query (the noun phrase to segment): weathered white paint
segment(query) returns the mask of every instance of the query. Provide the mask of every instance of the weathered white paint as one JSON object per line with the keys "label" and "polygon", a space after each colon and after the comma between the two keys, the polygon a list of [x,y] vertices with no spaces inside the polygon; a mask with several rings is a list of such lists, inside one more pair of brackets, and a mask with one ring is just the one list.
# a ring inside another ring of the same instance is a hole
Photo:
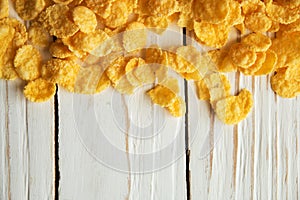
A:
{"label": "weathered white paint", "polygon": [[23,94],[24,83],[20,81],[8,82],[0,80],[1,89],[0,93],[1,105],[1,141],[0,145],[1,153],[0,182],[1,180],[0,199],[53,199],[53,150],[54,116],[53,101],[41,104],[34,104],[26,101]]}

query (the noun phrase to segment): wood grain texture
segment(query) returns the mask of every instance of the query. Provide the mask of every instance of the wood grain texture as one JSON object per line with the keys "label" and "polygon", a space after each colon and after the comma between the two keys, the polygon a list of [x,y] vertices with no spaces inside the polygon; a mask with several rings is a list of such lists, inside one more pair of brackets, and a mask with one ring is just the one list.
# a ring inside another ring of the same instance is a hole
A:
{"label": "wood grain texture", "polygon": [[1,153],[0,181],[1,181],[0,195],[1,199],[53,199],[53,150],[52,146],[53,142],[54,124],[54,109],[53,101],[41,104],[34,104],[26,101],[22,91],[24,83],[20,81],[8,82],[1,80],[0,82],[1,88],[0,92],[1,100],[1,141],[0,145]]}
{"label": "wood grain texture", "polygon": [[[167,114],[165,110],[153,105],[145,95],[145,91],[130,96],[124,95],[116,95],[113,89],[109,89],[100,94],[90,98],[88,104],[84,101],[81,105],[86,105],[86,110],[93,106],[96,114],[100,110],[96,123],[102,128],[101,131],[108,137],[109,141],[107,141],[122,151],[117,155],[107,149],[103,148],[103,152],[124,163],[120,165],[109,165],[108,161],[99,159],[94,148],[92,143],[100,145],[98,137],[92,133],[99,131],[94,124],[85,120],[90,120],[94,117],[90,116],[86,119],[78,119],[76,116],[76,99],[72,99],[72,94],[66,92],[60,88],[58,95],[59,97],[59,167],[61,176],[59,184],[59,195],[61,199],[159,199],[176,199],[181,200],[187,198],[186,192],[185,167],[185,124],[184,117],[180,119],[175,119]],[[176,31],[164,35],[160,38],[154,35],[149,36],[149,44],[157,43],[164,48],[178,45],[182,45],[182,30],[171,26],[171,30]],[[153,154],[161,151],[166,146],[170,147],[167,155],[171,156],[171,162],[166,162],[164,154]],[[180,82],[181,91],[180,95],[184,98],[184,83],[182,78]],[[174,140],[174,135],[178,135],[180,143],[168,144]],[[139,158],[134,155],[150,154],[150,160],[144,159],[143,155]],[[150,126],[146,129],[141,128],[150,122]],[[93,139],[96,142],[88,142]],[[150,89],[151,85],[145,87]],[[163,127],[156,127],[160,125]]]}

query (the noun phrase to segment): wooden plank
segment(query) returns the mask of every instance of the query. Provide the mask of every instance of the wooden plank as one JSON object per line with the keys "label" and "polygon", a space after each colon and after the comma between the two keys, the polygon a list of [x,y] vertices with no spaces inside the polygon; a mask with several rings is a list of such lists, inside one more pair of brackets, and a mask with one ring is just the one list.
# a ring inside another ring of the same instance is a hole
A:
{"label": "wooden plank", "polygon": [[[185,139],[184,118],[176,119],[167,114],[165,110],[153,105],[144,93],[147,88],[151,88],[151,85],[147,85],[131,96],[117,94],[113,89],[109,89],[98,95],[87,97],[77,96],[72,99],[72,95],[60,89],[58,94],[59,98],[59,117],[60,121],[59,132],[59,166],[61,177],[59,185],[59,196],[63,199],[167,199],[186,199],[185,160],[184,137]],[[166,33],[160,38],[153,35],[149,36],[150,44],[158,42],[164,48],[182,44],[182,34],[180,29],[172,27],[173,32]],[[95,111],[88,117],[81,120],[80,115],[86,114],[90,109]],[[181,91],[181,96],[184,96],[183,81],[180,81]],[[83,106],[79,115],[75,109],[78,105]],[[172,143],[174,135],[179,139],[180,143]],[[106,137],[100,139],[99,132]],[[162,150],[167,147],[167,152]],[[102,144],[102,140],[108,140]],[[99,125],[100,130],[95,124]]]}
{"label": "wooden plank", "polygon": [[19,80],[12,82],[6,82],[1,80],[1,103],[3,104],[1,118],[1,146],[1,185],[0,196],[4,199],[53,199],[53,171],[52,146],[54,127],[54,122],[53,101],[42,104],[36,104],[27,102],[24,97],[22,90],[24,83]]}

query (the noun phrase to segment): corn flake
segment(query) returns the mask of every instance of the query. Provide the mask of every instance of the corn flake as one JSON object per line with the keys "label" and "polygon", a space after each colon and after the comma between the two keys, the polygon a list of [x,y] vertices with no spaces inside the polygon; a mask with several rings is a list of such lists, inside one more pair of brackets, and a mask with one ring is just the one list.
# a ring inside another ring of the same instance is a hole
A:
{"label": "corn flake", "polygon": [[269,74],[274,71],[277,61],[277,56],[275,52],[271,50],[267,50],[269,51],[266,51],[266,58],[260,69],[253,74],[256,75],[265,75]]}
{"label": "corn flake", "polygon": [[170,112],[170,114],[175,117],[180,117],[184,115],[185,115],[186,109],[186,105],[184,101],[181,97],[176,97],[174,102],[170,105],[165,108]]}
{"label": "corn flake", "polygon": [[75,24],[79,27],[80,31],[84,32],[85,33],[89,33],[95,31],[95,30],[97,26],[97,20],[95,15],[91,10],[84,6],[78,6],[73,9],[73,19]]}
{"label": "corn flake", "polygon": [[245,75],[254,75],[255,73],[256,72],[261,68],[266,59],[266,53],[264,52],[259,52],[255,54],[257,55],[257,57],[255,63],[251,66],[247,68],[239,68],[239,72],[240,71]]}
{"label": "corn flake", "polygon": [[154,103],[159,105],[162,107],[168,107],[172,105],[176,100],[176,93],[175,93],[170,89],[162,85],[157,85],[157,86],[147,92],[147,93],[153,102]]}
{"label": "corn flake", "polygon": [[266,6],[266,11],[268,16],[274,21],[278,22],[282,24],[289,24],[295,22],[300,17],[299,13],[299,9],[297,8],[292,9],[286,6],[283,6],[271,3],[268,3]]}
{"label": "corn flake", "polygon": [[147,42],[147,33],[145,27],[142,23],[136,22],[132,22],[134,23],[129,24],[123,34],[123,45],[124,49],[128,52],[137,50],[141,49],[145,47]]}
{"label": "corn flake", "polygon": [[52,39],[49,34],[41,25],[41,24],[38,23],[34,23],[30,25],[28,32],[28,38],[31,43],[36,46],[41,47],[47,47]]}
{"label": "corn flake", "polygon": [[70,58],[74,56],[74,54],[69,50],[68,46],[64,45],[62,41],[58,39],[59,40],[57,40],[50,45],[49,50],[49,51],[53,57],[58,58],[64,59],[66,58]]}
{"label": "corn flake", "polygon": [[14,59],[14,65],[19,77],[25,81],[29,81],[34,80],[40,77],[41,69],[41,63],[42,59],[40,54],[38,50],[36,49],[31,45],[25,45],[23,46],[17,50],[16,55]]}
{"label": "corn flake", "polygon": [[45,1],[43,0],[15,0],[14,2],[16,11],[20,17],[24,20],[31,20],[36,18],[40,12],[44,9],[45,5]]}
{"label": "corn flake", "polygon": [[252,33],[242,38],[241,42],[245,44],[250,45],[254,47],[256,52],[264,52],[268,50],[272,43],[270,38],[260,33]]}
{"label": "corn flake", "polygon": [[251,66],[255,63],[256,59],[256,53],[254,47],[242,43],[239,43],[232,45],[230,49],[229,54],[231,57],[233,64],[237,65],[239,67],[243,68],[247,68]]}
{"label": "corn flake", "polygon": [[31,81],[25,86],[24,90],[24,94],[27,99],[33,102],[44,102],[50,99],[55,95],[56,91],[56,85],[41,78],[40,78],[33,81]]}
{"label": "corn flake", "polygon": [[2,19],[9,16],[9,5],[8,0],[0,0],[0,19]]}

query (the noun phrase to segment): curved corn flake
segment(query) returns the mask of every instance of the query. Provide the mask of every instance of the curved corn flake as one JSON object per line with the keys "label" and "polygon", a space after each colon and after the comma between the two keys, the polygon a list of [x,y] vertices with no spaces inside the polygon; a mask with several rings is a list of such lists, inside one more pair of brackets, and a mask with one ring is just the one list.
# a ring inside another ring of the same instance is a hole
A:
{"label": "curved corn flake", "polygon": [[10,25],[2,24],[4,25],[0,25],[0,40],[2,43],[0,47],[0,61],[5,53],[6,53],[7,49],[11,43],[13,39],[15,31],[13,27],[9,26]]}
{"label": "curved corn flake", "polygon": [[271,77],[271,86],[274,92],[280,96],[284,98],[293,98],[299,95],[300,93],[300,82],[295,79],[289,79],[289,77],[286,77],[286,74],[287,68],[279,68],[275,75]]}
{"label": "curved corn flake", "polygon": [[294,66],[289,66],[286,71],[286,79],[290,80],[294,80],[293,79],[299,82],[300,82],[300,65],[292,65]]}
{"label": "curved corn flake", "polygon": [[275,21],[272,21],[272,25],[269,29],[268,32],[276,33],[277,32],[280,30],[280,23]]}
{"label": "curved corn flake", "polygon": [[230,49],[229,54],[231,57],[233,64],[237,65],[239,67],[243,68],[247,68],[251,66],[255,63],[256,59],[256,53],[254,47],[242,43],[239,43],[232,45]]}
{"label": "curved corn flake", "polygon": [[298,19],[300,18],[299,9],[297,8],[292,9],[287,6],[283,6],[271,3],[268,3],[266,6],[266,11],[268,16],[274,21],[278,22],[282,24],[289,24],[294,22]]}
{"label": "curved corn flake", "polygon": [[202,77],[198,70],[195,71],[191,73],[180,73],[181,77],[182,77],[187,80],[189,81],[190,80],[198,81],[202,79]]}
{"label": "curved corn flake", "polygon": [[129,24],[123,34],[123,45],[124,49],[128,52],[137,50],[141,49],[145,47],[147,42],[147,33],[145,27],[142,23],[136,22],[132,22],[134,23]]}
{"label": "curved corn flake", "polygon": [[[221,74],[214,74],[213,76],[209,77],[202,78],[199,80],[195,82],[195,83],[197,90],[197,95],[200,100],[210,100],[215,101],[221,98],[224,98],[230,95],[231,86],[229,81],[225,75]],[[214,80],[216,82],[220,82],[220,86],[216,87],[212,87],[209,89],[207,85],[207,81],[210,86],[211,84],[209,83],[210,79]],[[214,88],[217,88],[223,90],[223,92],[218,95],[222,95],[217,97],[216,96],[214,93]],[[212,93],[212,100],[210,94],[210,93]],[[210,77],[214,77],[213,79]],[[217,77],[217,78],[215,77],[216,75]],[[218,79],[217,81],[215,80]]]}
{"label": "curved corn flake", "polygon": [[172,116],[176,117],[180,117],[185,115],[186,111],[186,105],[184,101],[181,97],[176,97],[175,101],[170,105],[167,107],[166,108],[170,113]]}
{"label": "curved corn flake", "polygon": [[17,71],[16,73],[15,68],[13,64],[14,57],[16,52],[16,48],[15,47],[11,47],[13,46],[12,43],[14,42],[10,42],[10,43],[7,49],[6,48],[6,52],[2,55],[2,59],[0,59],[0,78],[2,78],[6,80],[13,80],[17,78],[18,78]]}
{"label": "curved corn flake", "polygon": [[29,81],[34,80],[40,77],[41,69],[41,63],[42,59],[39,51],[36,49],[31,45],[25,45],[23,46],[17,50],[16,55],[14,59],[14,65],[17,72],[20,78],[26,81]]}
{"label": "curved corn flake", "polygon": [[107,46],[107,42],[110,41],[108,36],[104,31],[100,30],[96,30],[96,31],[87,34],[80,31],[71,37],[64,40],[62,41],[67,45],[68,45],[70,50],[78,51],[80,55],[81,54],[82,54],[81,50],[82,51],[90,53],[93,55],[98,56],[104,56],[108,54],[112,51],[113,47],[114,46],[108,45]]}
{"label": "curved corn flake", "polygon": [[50,45],[49,50],[49,51],[53,57],[58,58],[64,59],[65,58],[70,58],[74,56],[74,54],[69,50],[68,46],[64,45],[62,41],[58,39],[59,40],[57,40]]}
{"label": "curved corn flake", "polygon": [[0,19],[2,19],[9,16],[9,4],[8,0],[0,0]]}
{"label": "curved corn flake", "polygon": [[161,106],[162,107],[166,107],[170,106],[175,102],[176,98],[176,93],[173,92],[173,91],[166,87],[162,85],[157,85],[152,89],[147,92],[147,95],[151,98],[152,102]]}
{"label": "curved corn flake", "polygon": [[66,5],[72,2],[74,0],[53,0],[55,3],[62,4]]}
{"label": "curved corn flake", "polygon": [[153,0],[148,0],[148,9],[150,10],[151,14],[151,15],[158,16],[169,16],[176,12],[177,6],[177,2],[174,0],[159,0],[161,1]]}
{"label": "curved corn flake", "polygon": [[116,0],[118,1],[113,2],[111,6],[111,11],[107,18],[105,18],[105,25],[111,28],[116,28],[123,25],[127,22],[128,16],[129,15],[126,3],[120,0]]}
{"label": "curved corn flake", "polygon": [[247,68],[239,68],[239,71],[243,73],[245,75],[254,75],[255,73],[256,72],[261,68],[266,59],[266,53],[264,52],[259,52],[255,54],[257,55],[257,57],[255,63],[251,66]]}
{"label": "curved corn flake", "polygon": [[45,1],[43,0],[15,0],[14,2],[16,11],[20,17],[24,20],[31,20],[36,18],[40,12],[44,9],[45,5]]}
{"label": "curved corn flake", "polygon": [[241,42],[245,44],[250,45],[254,47],[256,52],[264,52],[268,50],[272,43],[271,39],[268,37],[260,33],[252,33],[242,38]]}
{"label": "curved corn flake", "polygon": [[256,12],[249,14],[245,16],[245,27],[251,30],[251,31],[258,32],[264,32],[268,31],[271,27],[272,25],[272,21],[265,13],[261,12]]}
{"label": "curved corn flake", "polygon": [[215,112],[218,117],[223,123],[231,125],[232,124],[236,124],[246,118],[250,112],[253,106],[253,99],[252,95],[248,90],[244,89],[236,96],[230,96],[217,102]]}
{"label": "curved corn flake", "polygon": [[278,58],[276,66],[276,68],[283,68],[287,66],[295,65],[300,63],[300,53],[299,55],[300,49],[300,32],[293,32],[291,33],[287,33],[278,37],[272,41],[272,46],[269,48],[272,50],[277,54]]}
{"label": "curved corn flake", "polygon": [[85,0],[85,4],[86,3],[88,8],[92,10],[96,14],[102,18],[105,19],[111,14],[112,9],[112,5],[113,1],[101,0]]}
{"label": "curved corn flake", "polygon": [[126,75],[127,78],[130,83],[134,86],[138,86],[142,84],[142,83],[139,78],[135,76],[134,72],[136,69],[136,68],[141,66],[145,64],[146,62],[141,58],[131,58],[126,65],[125,69]]}
{"label": "curved corn flake", "polygon": [[164,80],[159,83],[159,84],[164,86],[168,88],[174,92],[174,93],[178,94],[180,90],[179,86],[178,81],[176,78],[172,77],[166,77]]}
{"label": "curved corn flake", "polygon": [[242,12],[240,3],[236,1],[229,1],[229,6],[230,8],[229,13],[224,23],[225,23],[229,26],[232,26],[237,25],[243,23],[244,19],[244,16],[242,16]]}
{"label": "curved corn flake", "polygon": [[281,24],[280,27],[280,31],[287,33],[295,32],[300,31],[300,19],[296,20],[295,22],[285,25],[286,24]]}
{"label": "curved corn flake", "polygon": [[26,32],[26,27],[19,21],[15,19],[11,18],[5,18],[1,20],[0,21],[0,25],[8,25],[15,29],[13,39],[12,46],[15,47],[19,47],[23,45],[27,41],[28,37],[27,30]]}
{"label": "curved corn flake", "polygon": [[233,64],[232,60],[227,50],[222,50],[216,49],[218,50],[213,50],[208,52],[208,56],[209,55],[211,60],[215,65],[217,69],[218,72],[233,72],[237,71],[237,66]]}
{"label": "curved corn flake", "polygon": [[204,22],[196,22],[195,20],[194,25],[194,31],[198,40],[203,44],[208,46],[218,48],[223,47],[226,43],[227,42],[230,29],[226,24],[212,24]]}
{"label": "curved corn flake", "polygon": [[51,6],[50,6],[43,12],[39,15],[38,21],[42,24],[43,24],[43,27],[49,31],[50,35],[53,35],[59,38],[66,38],[71,36],[75,34],[79,29],[69,18],[70,18],[69,8],[67,5],[59,4],[55,4]]}
{"label": "curved corn flake", "polygon": [[52,59],[42,66],[42,78],[53,83],[56,83],[60,85],[69,91],[72,92],[74,91],[75,81],[80,69],[80,66],[74,62],[70,60]]}
{"label": "curved corn flake", "polygon": [[80,31],[84,32],[85,33],[89,33],[95,31],[95,30],[97,26],[97,20],[95,15],[93,11],[84,6],[78,6],[73,9],[73,19],[75,24],[79,27]]}
{"label": "curved corn flake", "polygon": [[277,56],[275,52],[271,50],[267,50],[269,51],[266,51],[266,58],[260,69],[253,74],[256,75],[265,75],[269,74],[274,71],[277,61]]}
{"label": "curved corn flake", "polygon": [[124,77],[123,77],[119,80],[117,84],[114,85],[114,87],[119,93],[124,94],[130,95],[131,94],[134,92],[135,87],[132,85],[131,84],[126,77],[125,75]]}
{"label": "curved corn flake", "polygon": [[217,24],[223,22],[226,18],[228,16],[230,8],[229,5],[229,1],[227,0],[194,0],[193,7],[193,11],[196,21],[202,21],[204,22]]}
{"label": "curved corn flake", "polygon": [[160,17],[156,16],[149,16],[142,20],[144,24],[147,28],[151,28],[151,32],[152,31],[158,34],[161,34],[168,28],[169,24],[168,18],[164,16]]}
{"label": "curved corn flake", "polygon": [[25,86],[24,90],[24,94],[27,99],[33,102],[44,102],[50,99],[55,96],[56,90],[56,85],[53,83],[51,83],[43,79],[40,78],[33,81],[31,81]]}
{"label": "curved corn flake", "polygon": [[103,73],[100,79],[96,88],[96,93],[99,93],[103,91],[108,88],[111,84],[111,82],[107,75],[105,74],[107,73]]}
{"label": "curved corn flake", "polygon": [[118,82],[119,81],[125,76],[126,72],[125,70],[127,62],[126,58],[122,56],[113,61],[107,68],[105,72],[106,72],[106,74],[112,83],[113,86],[115,86]]}
{"label": "curved corn flake", "polygon": [[34,23],[30,25],[28,32],[28,38],[31,43],[36,46],[41,47],[47,47],[52,39],[47,31],[43,28],[41,24],[37,23]]}

